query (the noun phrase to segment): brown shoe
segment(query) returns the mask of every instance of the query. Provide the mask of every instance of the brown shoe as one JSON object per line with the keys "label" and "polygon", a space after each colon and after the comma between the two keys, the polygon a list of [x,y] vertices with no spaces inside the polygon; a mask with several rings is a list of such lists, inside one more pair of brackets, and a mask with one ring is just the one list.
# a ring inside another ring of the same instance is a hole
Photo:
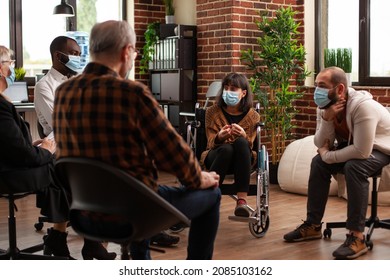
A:
{"label": "brown shoe", "polygon": [[294,230],[284,235],[284,237],[285,241],[290,242],[297,242],[307,240],[317,239],[321,239],[322,238],[322,234],[321,230],[322,228],[322,224],[318,225],[314,225],[305,221],[304,222],[304,223],[299,226]]}
{"label": "brown shoe", "polygon": [[352,232],[351,234],[346,234],[346,241],[337,249],[333,252],[333,256],[337,259],[354,259],[364,254],[368,251],[368,248],[366,244],[365,239],[361,239],[355,236],[354,236]]}

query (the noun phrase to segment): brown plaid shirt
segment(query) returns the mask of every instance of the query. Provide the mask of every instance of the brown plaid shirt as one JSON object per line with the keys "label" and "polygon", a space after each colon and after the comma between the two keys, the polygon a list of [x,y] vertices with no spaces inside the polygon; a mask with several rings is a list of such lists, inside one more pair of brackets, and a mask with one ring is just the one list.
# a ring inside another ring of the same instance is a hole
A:
{"label": "brown plaid shirt", "polygon": [[97,159],[121,168],[156,190],[157,186],[156,169],[170,173],[176,176],[180,182],[190,188],[196,188],[200,187],[201,169],[191,149],[171,125],[164,115],[158,104],[146,86],[137,82],[123,79],[115,72],[101,64],[89,63],[83,73],[63,83],[57,88],[53,116],[53,124],[55,139],[57,143],[56,158],[69,157],[85,157]]}

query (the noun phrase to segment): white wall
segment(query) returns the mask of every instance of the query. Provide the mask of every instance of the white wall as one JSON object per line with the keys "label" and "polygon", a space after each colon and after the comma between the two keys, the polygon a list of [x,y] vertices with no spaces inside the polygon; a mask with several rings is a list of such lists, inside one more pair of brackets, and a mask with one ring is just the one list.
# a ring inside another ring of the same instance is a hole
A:
{"label": "white wall", "polygon": [[196,25],[196,0],[174,0],[175,10],[175,20],[177,24],[190,25]]}
{"label": "white wall", "polygon": [[304,13],[304,17],[305,47],[307,53],[306,56],[306,66],[308,70],[312,72],[311,76],[307,78],[305,84],[308,86],[314,86],[314,80],[315,58],[315,5],[314,1],[305,1]]}

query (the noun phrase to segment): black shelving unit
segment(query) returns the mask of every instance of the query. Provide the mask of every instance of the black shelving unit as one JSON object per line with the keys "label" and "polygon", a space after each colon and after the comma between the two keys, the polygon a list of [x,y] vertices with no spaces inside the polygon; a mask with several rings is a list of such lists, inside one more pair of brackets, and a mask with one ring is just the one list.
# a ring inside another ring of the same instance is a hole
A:
{"label": "black shelving unit", "polygon": [[179,116],[179,112],[193,112],[195,107],[197,92],[196,82],[197,74],[196,68],[197,32],[196,26],[171,24],[160,24],[160,39],[155,46],[155,53],[153,59],[149,64],[150,82],[152,93],[159,102],[162,108],[170,121],[180,134],[184,136],[185,132],[185,119]]}

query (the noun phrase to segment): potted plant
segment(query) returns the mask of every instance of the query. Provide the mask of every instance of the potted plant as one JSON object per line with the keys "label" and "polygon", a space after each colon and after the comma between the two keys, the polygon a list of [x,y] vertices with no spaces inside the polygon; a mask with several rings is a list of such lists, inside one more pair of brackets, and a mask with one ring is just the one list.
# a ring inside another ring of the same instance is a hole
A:
{"label": "potted plant", "polygon": [[326,48],[328,49],[324,49],[324,67],[326,68],[332,66],[336,66],[342,69],[343,69],[347,76],[349,86],[352,84],[350,76],[352,71],[352,49],[350,48],[336,48],[338,49],[330,48]]}
{"label": "potted plant", "polygon": [[26,70],[22,67],[17,68],[13,69],[15,70],[15,80],[18,81],[24,81],[25,76],[26,74]]}
{"label": "potted plant", "polygon": [[160,23],[158,22],[155,22],[148,24],[147,28],[144,34],[145,42],[145,43],[142,49],[142,57],[140,61],[140,74],[145,74],[150,69],[149,65],[152,60],[156,50],[156,45],[159,39],[159,31]]}
{"label": "potted plant", "polygon": [[[274,18],[269,18],[264,14],[260,14],[260,20],[256,20],[256,24],[259,31],[261,31],[260,37],[257,38],[258,50],[254,51],[251,49],[243,50],[241,54],[241,60],[252,73],[249,79],[254,93],[260,103],[265,124],[265,129],[271,145],[270,179],[271,183],[277,183],[277,167],[284,150],[285,150],[287,141],[292,138],[292,132],[294,127],[292,121],[298,110],[294,107],[294,101],[300,98],[303,94],[303,87],[306,77],[311,74],[304,67],[306,51],[304,47],[299,41],[300,32],[298,31],[299,23],[294,20],[295,13],[290,7],[277,9]],[[272,173],[272,166],[276,167],[275,171]]]}
{"label": "potted plant", "polygon": [[324,67],[327,68],[332,66],[336,66],[336,50],[334,49],[330,49],[326,48],[325,50],[324,48]]}
{"label": "potted plant", "polygon": [[165,15],[166,23],[167,24],[174,24],[175,22],[175,18],[174,16],[175,12],[174,1],[172,0],[164,0],[166,16]]}

